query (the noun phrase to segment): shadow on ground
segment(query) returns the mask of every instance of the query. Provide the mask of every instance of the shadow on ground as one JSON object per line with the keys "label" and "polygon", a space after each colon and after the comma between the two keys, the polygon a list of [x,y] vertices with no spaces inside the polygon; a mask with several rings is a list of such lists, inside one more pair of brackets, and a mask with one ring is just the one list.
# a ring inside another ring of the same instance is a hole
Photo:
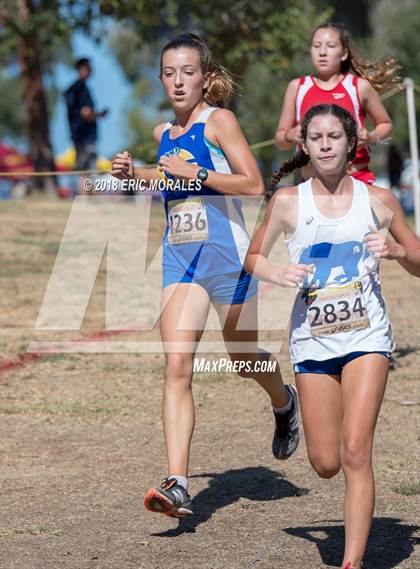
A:
{"label": "shadow on ground", "polygon": [[403,365],[402,360],[407,356],[413,353],[417,353],[420,349],[416,346],[400,346],[395,348],[391,355],[390,362],[390,367],[393,371],[398,366]]}
{"label": "shadow on ground", "polygon": [[[409,558],[414,551],[414,545],[420,543],[420,539],[414,535],[420,526],[402,524],[400,519],[392,518],[374,518],[362,569],[391,569],[397,566],[403,561]],[[344,550],[344,530],[343,523],[337,525],[315,525],[304,527],[287,528],[283,530],[290,535],[310,541],[317,545],[323,564],[340,567]],[[336,523],[336,520],[326,523]]]}
{"label": "shadow on ground", "polygon": [[192,504],[194,515],[188,518],[179,519],[178,527],[151,535],[162,537],[175,537],[185,533],[194,533],[197,526],[208,521],[216,511],[232,504],[243,498],[255,501],[273,501],[288,497],[307,495],[309,490],[295,486],[286,479],[283,474],[264,467],[248,467],[250,468],[228,470],[222,473],[204,473],[193,476],[191,478],[210,478],[208,486],[194,497]]}

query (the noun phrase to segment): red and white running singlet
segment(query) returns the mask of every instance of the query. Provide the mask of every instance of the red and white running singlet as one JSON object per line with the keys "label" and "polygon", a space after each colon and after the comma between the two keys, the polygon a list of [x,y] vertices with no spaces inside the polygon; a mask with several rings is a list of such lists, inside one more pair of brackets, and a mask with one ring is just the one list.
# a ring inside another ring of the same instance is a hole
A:
{"label": "red and white running singlet", "polygon": [[[314,81],[312,76],[301,77],[296,96],[296,124],[300,124],[304,115],[311,107],[322,104],[334,104],[342,107],[352,114],[356,122],[358,129],[364,127],[364,119],[365,115],[360,101],[358,89],[358,77],[347,72],[343,78],[333,89],[327,90],[320,88]],[[367,164],[370,159],[370,148],[365,146],[358,149],[353,164]]]}

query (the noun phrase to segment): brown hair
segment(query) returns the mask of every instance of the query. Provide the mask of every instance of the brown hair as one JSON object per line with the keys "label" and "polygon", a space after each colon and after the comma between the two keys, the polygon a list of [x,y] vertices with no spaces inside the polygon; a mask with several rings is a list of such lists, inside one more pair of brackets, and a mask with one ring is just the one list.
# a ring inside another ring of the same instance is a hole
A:
{"label": "brown hair", "polygon": [[[343,126],[349,146],[352,145],[348,152],[348,161],[350,162],[354,159],[357,149],[357,126],[353,117],[348,111],[343,108],[333,104],[322,104],[310,108],[304,116],[301,127],[301,132],[302,140],[306,140],[308,132],[308,128],[311,121],[316,115],[325,115],[329,114],[339,119]],[[271,198],[277,185],[282,178],[292,173],[295,169],[300,168],[308,164],[310,160],[309,156],[301,147],[294,156],[288,160],[276,171],[272,175],[270,188],[266,195],[267,199]]]}
{"label": "brown hair", "polygon": [[162,75],[162,64],[163,54],[170,49],[177,49],[185,47],[197,50],[199,54],[201,70],[203,74],[211,73],[208,86],[205,90],[203,95],[205,102],[212,106],[227,107],[230,100],[235,91],[235,83],[229,72],[222,66],[216,62],[212,53],[206,42],[198,36],[191,33],[185,33],[167,43],[162,50],[160,62],[160,72]]}
{"label": "brown hair", "polygon": [[348,58],[341,63],[341,72],[344,73],[352,72],[356,75],[369,81],[378,92],[383,92],[398,87],[402,88],[402,79],[396,73],[401,67],[394,58],[388,58],[381,60],[370,60],[362,58],[359,53],[351,34],[345,27],[339,24],[329,22],[316,27],[313,31],[311,37],[311,43],[315,34],[318,30],[326,28],[336,31],[339,35],[340,41],[344,49],[348,50]]}

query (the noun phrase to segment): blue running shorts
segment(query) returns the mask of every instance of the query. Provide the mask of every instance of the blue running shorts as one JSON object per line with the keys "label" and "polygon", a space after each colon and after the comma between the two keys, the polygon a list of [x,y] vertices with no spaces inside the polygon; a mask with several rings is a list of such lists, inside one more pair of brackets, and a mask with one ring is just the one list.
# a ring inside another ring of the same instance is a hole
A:
{"label": "blue running shorts", "polygon": [[369,354],[374,353],[382,355],[389,359],[391,354],[389,352],[373,351],[375,352],[356,351],[339,357],[333,358],[321,361],[311,360],[306,360],[293,365],[295,373],[307,373],[318,374],[337,375],[341,375],[343,369],[346,364],[359,357]]}
{"label": "blue running shorts", "polygon": [[164,266],[163,271],[163,289],[171,284],[184,283],[189,283],[198,284],[206,290],[212,302],[216,304],[242,304],[258,292],[258,281],[243,270],[239,273],[235,272],[212,276],[207,278],[195,279],[192,271],[185,272],[181,269]]}

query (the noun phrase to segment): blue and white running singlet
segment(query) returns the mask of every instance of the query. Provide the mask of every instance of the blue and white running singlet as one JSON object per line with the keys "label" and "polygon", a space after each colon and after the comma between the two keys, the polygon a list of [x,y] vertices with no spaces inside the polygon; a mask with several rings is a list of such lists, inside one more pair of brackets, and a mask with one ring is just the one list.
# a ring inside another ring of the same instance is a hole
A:
{"label": "blue and white running singlet", "polygon": [[368,189],[363,182],[352,178],[353,184],[352,205],[345,215],[339,218],[328,218],[319,211],[314,198],[311,178],[298,186],[298,198],[299,208],[296,230],[286,242],[291,263],[315,264],[315,272],[303,290],[298,293],[292,312],[290,332],[290,351],[292,364],[308,360],[322,361],[356,352],[381,352],[390,353],[392,349],[392,334],[384,300],[382,296],[377,262],[366,249],[363,239],[375,226]]}
{"label": "blue and white running singlet", "polygon": [[[243,270],[243,263],[249,244],[249,237],[245,228],[240,199],[229,197],[203,185],[198,191],[194,189],[172,191],[167,189],[163,193],[167,223],[167,227],[163,242],[163,270],[165,287],[165,275],[171,272],[179,274],[190,273],[196,280],[229,273],[241,274]],[[173,123],[167,123],[159,146],[158,157],[178,155],[189,163],[196,164],[207,169],[223,173],[232,173],[223,151],[209,142],[204,133],[206,122],[211,114],[219,109],[215,107],[206,107],[188,131],[174,139],[170,139],[170,129]]]}

